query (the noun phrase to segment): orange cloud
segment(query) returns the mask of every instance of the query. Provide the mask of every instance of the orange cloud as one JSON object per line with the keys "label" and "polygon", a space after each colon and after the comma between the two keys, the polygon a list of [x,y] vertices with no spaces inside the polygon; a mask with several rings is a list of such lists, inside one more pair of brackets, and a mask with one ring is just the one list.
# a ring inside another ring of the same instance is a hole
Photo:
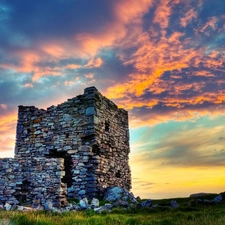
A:
{"label": "orange cloud", "polygon": [[141,19],[144,13],[148,12],[149,7],[153,5],[152,4],[153,0],[138,0],[140,1],[132,0],[126,0],[124,1],[118,1],[115,5],[114,12],[116,16],[117,20],[118,20],[124,24],[131,23],[140,23],[141,21]]}
{"label": "orange cloud", "polygon": [[140,25],[143,14],[147,12],[151,4],[152,0],[142,0],[138,1],[132,0],[127,0],[123,1],[114,2],[113,11],[114,17],[112,21],[105,25],[99,33],[80,33],[75,35],[71,41],[71,39],[67,42],[60,40],[52,40],[39,43],[34,50],[28,50],[18,51],[13,53],[20,62],[18,66],[11,64],[0,64],[0,67],[9,69],[13,69],[18,72],[33,74],[32,80],[37,81],[44,76],[59,76],[63,74],[63,69],[76,69],[81,67],[80,65],[72,64],[67,65],[62,68],[56,67],[42,67],[37,65],[44,61],[57,63],[59,60],[64,59],[78,55],[83,58],[90,59],[89,64],[86,66],[90,68],[95,67],[100,67],[103,63],[102,59],[95,57],[99,49],[105,47],[109,47],[117,45],[119,40],[126,37],[128,30],[125,26],[129,23],[138,23],[132,32]]}
{"label": "orange cloud", "polygon": [[184,17],[180,19],[180,22],[183,27],[186,27],[187,24],[194,19],[198,18],[197,17],[197,13],[194,9],[190,9],[185,15]]}
{"label": "orange cloud", "polygon": [[89,68],[96,68],[101,67],[101,66],[103,63],[102,59],[100,58],[93,58],[95,59],[91,59],[84,67]]}
{"label": "orange cloud", "polygon": [[95,56],[98,50],[104,47],[108,47],[120,45],[122,40],[127,37],[129,30],[125,27],[128,23],[133,25],[130,34],[133,35],[140,31],[140,27],[143,15],[147,12],[152,4],[152,0],[141,0],[137,2],[136,0],[125,0],[123,1],[119,1],[115,2],[113,10],[114,16],[114,20],[110,23],[106,25],[106,28],[100,33],[94,34],[86,33],[82,33],[75,36],[75,41],[78,42],[81,50],[81,54],[88,56]]}
{"label": "orange cloud", "polygon": [[8,69],[12,69],[20,73],[32,73],[33,75],[32,80],[34,81],[38,81],[40,77],[48,75],[56,76],[61,75],[60,68],[58,67],[53,68],[49,67],[45,67],[43,68],[39,66],[38,67],[38,63],[44,61],[44,59],[48,59],[50,58],[46,55],[42,55],[44,54],[34,50],[19,50],[21,51],[14,52],[14,56],[11,56],[12,58],[15,57],[20,61],[20,64],[18,66],[13,64],[0,64],[0,68],[1,67]]}
{"label": "orange cloud", "polygon": [[17,124],[17,115],[16,113],[14,114],[10,114],[3,116],[1,116],[0,125],[0,144],[1,148],[0,153],[0,157],[4,157],[6,155],[4,154],[13,155],[13,152],[15,144],[16,122]]}
{"label": "orange cloud", "polygon": [[135,96],[139,96],[143,94],[145,90],[150,90],[153,88],[152,85],[155,84],[166,71],[178,71],[184,68],[188,68],[192,64],[199,63],[203,53],[202,54],[202,50],[196,51],[192,48],[183,48],[180,39],[183,35],[182,33],[178,32],[174,32],[171,36],[167,38],[163,37],[156,43],[150,40],[147,34],[143,35],[137,42],[138,48],[136,52],[132,55],[130,59],[124,62],[125,66],[131,64],[135,67],[138,72],[135,74],[131,74],[128,81],[121,84],[117,84],[113,86],[108,88],[106,95],[111,98],[115,98],[115,99],[124,97],[128,92],[135,95]]}
{"label": "orange cloud", "polygon": [[179,0],[173,1],[172,2],[169,0],[161,0],[158,7],[157,8],[155,12],[155,16],[153,21],[154,23],[158,23],[160,25],[161,29],[164,29],[168,27],[170,15],[171,15],[172,8],[174,5],[179,3]]}
{"label": "orange cloud", "polygon": [[202,70],[202,71],[193,72],[192,75],[196,76],[209,77],[215,77],[215,75],[208,71],[206,71]]}
{"label": "orange cloud", "polygon": [[64,53],[65,49],[64,51],[63,47],[57,44],[51,44],[47,43],[49,44],[43,44],[45,45],[41,46],[42,50],[49,55],[53,56],[54,57],[61,57]]}
{"label": "orange cloud", "polygon": [[9,115],[1,116],[0,125],[0,132],[4,131],[8,132],[14,130],[15,127],[14,127],[17,121],[17,114],[7,114]]}
{"label": "orange cloud", "polygon": [[209,55],[210,58],[217,58],[220,54],[220,52],[215,50],[212,50],[210,54]]}
{"label": "orange cloud", "polygon": [[85,77],[90,79],[94,78],[94,74],[93,73],[89,73],[84,75],[86,76]]}
{"label": "orange cloud", "polygon": [[69,69],[76,69],[82,67],[80,65],[74,64],[70,64],[62,68]]}
{"label": "orange cloud", "polygon": [[[159,94],[168,90],[170,95],[176,95],[177,101],[170,101],[171,97],[162,100],[165,105],[180,108],[184,103],[189,104],[199,104],[205,101],[217,104],[223,98],[223,94],[220,93],[219,97],[209,96],[210,93],[206,93],[200,97],[195,97],[188,99],[181,99],[177,96],[182,94],[183,91],[192,89],[197,92],[201,92],[207,81],[203,82],[193,82],[190,84],[182,84],[182,77],[185,73],[180,70],[191,67],[199,67],[200,64],[203,64],[205,68],[188,74],[188,79],[194,76],[215,77],[214,73],[206,70],[209,69],[224,72],[221,68],[225,59],[220,50],[215,49],[210,51],[204,47],[204,46],[196,50],[192,42],[191,38],[184,38],[184,33],[179,32],[175,32],[168,36],[163,36],[159,39],[158,31],[151,27],[148,33],[140,30],[136,30],[140,34],[135,36],[131,36],[130,43],[138,49],[131,55],[126,55],[126,53],[120,53],[120,59],[123,61],[124,65],[132,65],[136,70],[136,72],[129,75],[127,79],[122,83],[117,83],[106,90],[104,94],[110,98],[114,99],[122,106],[132,109],[133,107],[152,106],[158,102],[157,98],[147,103],[140,98],[146,92],[150,92],[155,94]],[[161,1],[157,10],[156,9],[154,21],[160,24],[161,28],[166,28],[168,25],[168,19],[172,9],[173,5],[179,3],[179,1],[171,3],[168,1]],[[193,19],[197,17],[197,13],[191,8],[181,20],[184,26]],[[181,81],[178,85],[172,81],[165,81],[161,78],[167,71],[173,74],[171,78],[181,79]],[[204,29],[208,26],[215,28],[216,18],[212,17],[206,24]],[[134,95],[136,100],[130,99],[130,95]],[[123,45],[124,49],[129,48],[129,45]],[[160,11],[161,10],[158,15],[156,10]],[[136,97],[140,100],[137,102]]]}
{"label": "orange cloud", "polygon": [[34,71],[34,74],[32,78],[32,79],[34,82],[39,80],[41,77],[49,75],[54,76],[59,76],[63,74],[57,69],[46,68],[44,69],[36,69],[38,70]]}

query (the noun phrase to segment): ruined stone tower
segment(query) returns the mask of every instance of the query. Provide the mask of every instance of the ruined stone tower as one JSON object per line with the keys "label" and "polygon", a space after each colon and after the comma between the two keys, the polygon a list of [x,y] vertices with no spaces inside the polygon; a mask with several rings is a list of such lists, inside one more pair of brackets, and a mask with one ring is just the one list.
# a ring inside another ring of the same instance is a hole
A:
{"label": "ruined stone tower", "polygon": [[[89,87],[84,90],[84,94],[73,98],[57,106],[50,106],[47,110],[39,109],[33,106],[19,106],[15,155],[15,159],[4,159],[0,160],[0,168],[2,164],[4,169],[0,169],[0,179],[4,180],[3,184],[6,195],[0,193],[0,201],[21,200],[33,203],[42,203],[48,199],[52,200],[55,206],[60,206],[66,203],[66,196],[76,198],[101,196],[106,188],[114,186],[120,186],[126,189],[130,190],[131,186],[131,176],[128,162],[129,158],[129,139],[128,116],[127,111],[118,108],[113,102],[101,95],[95,87]],[[8,172],[11,176],[6,175]]]}

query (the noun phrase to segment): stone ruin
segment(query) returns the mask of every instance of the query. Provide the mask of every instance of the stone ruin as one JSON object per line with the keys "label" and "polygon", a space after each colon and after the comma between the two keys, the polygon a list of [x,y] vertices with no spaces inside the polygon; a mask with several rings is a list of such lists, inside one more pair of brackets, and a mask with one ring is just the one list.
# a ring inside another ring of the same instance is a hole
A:
{"label": "stone ruin", "polygon": [[128,113],[123,109],[118,108],[114,103],[105,97],[94,87],[89,87],[84,90],[84,94],[73,98],[57,106],[51,106],[46,110],[37,108],[33,106],[19,106],[15,152],[15,158],[0,158],[0,203],[3,204],[7,203],[12,205],[23,203],[33,205],[45,204],[47,201],[51,201],[55,207],[61,207],[67,205],[67,197],[79,199],[84,198],[101,197],[106,189],[110,187],[117,186],[130,190],[131,186],[131,175],[128,162],[130,149],[129,142]]}

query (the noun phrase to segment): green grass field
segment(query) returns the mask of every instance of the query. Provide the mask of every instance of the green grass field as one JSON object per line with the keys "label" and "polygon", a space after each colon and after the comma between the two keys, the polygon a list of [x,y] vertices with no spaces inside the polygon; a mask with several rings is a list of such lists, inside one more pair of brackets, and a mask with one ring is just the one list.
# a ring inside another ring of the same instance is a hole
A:
{"label": "green grass field", "polygon": [[159,208],[138,208],[125,210],[117,208],[109,213],[98,214],[92,211],[92,210],[80,212],[68,212],[60,214],[43,211],[29,212],[7,211],[0,211],[0,224],[15,225],[120,225],[124,224],[129,225],[200,225],[225,225],[225,202],[211,205],[196,205],[188,206],[186,203],[191,200],[187,198],[174,199],[179,203],[180,207],[176,209],[172,209],[167,206],[170,200],[156,200],[152,202],[155,204],[162,204],[163,206]]}

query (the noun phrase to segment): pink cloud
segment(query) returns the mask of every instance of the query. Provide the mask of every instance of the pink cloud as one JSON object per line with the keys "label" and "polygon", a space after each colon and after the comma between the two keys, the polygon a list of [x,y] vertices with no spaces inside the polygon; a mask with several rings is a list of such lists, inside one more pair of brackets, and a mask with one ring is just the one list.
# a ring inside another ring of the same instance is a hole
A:
{"label": "pink cloud", "polygon": [[101,67],[101,66],[103,63],[102,59],[98,57],[99,58],[94,58],[89,61],[84,67],[89,68],[96,68]]}
{"label": "pink cloud", "polygon": [[132,0],[123,0],[125,1],[120,1],[116,2],[114,9],[114,12],[118,21],[122,22],[123,24],[132,23],[140,23],[142,20],[142,16],[147,12],[148,12],[149,7],[151,7],[153,3],[153,0],[138,0],[140,1]]}
{"label": "pink cloud", "polygon": [[216,30],[217,27],[216,22],[217,24],[217,19],[214,15],[214,17],[211,17],[206,23],[199,31],[202,32],[206,32],[207,35],[208,33],[206,31],[207,28],[210,27],[214,30]]}
{"label": "pink cloud", "polygon": [[33,88],[33,84],[30,83],[26,83],[24,86],[24,87],[29,88]]}
{"label": "pink cloud", "polygon": [[5,109],[7,109],[7,105],[5,104],[0,104],[0,108]]}
{"label": "pink cloud", "polygon": [[197,13],[193,8],[191,9],[186,13],[184,17],[180,19],[180,22],[183,27],[186,27],[187,24],[194,19],[198,18],[197,17]]}

